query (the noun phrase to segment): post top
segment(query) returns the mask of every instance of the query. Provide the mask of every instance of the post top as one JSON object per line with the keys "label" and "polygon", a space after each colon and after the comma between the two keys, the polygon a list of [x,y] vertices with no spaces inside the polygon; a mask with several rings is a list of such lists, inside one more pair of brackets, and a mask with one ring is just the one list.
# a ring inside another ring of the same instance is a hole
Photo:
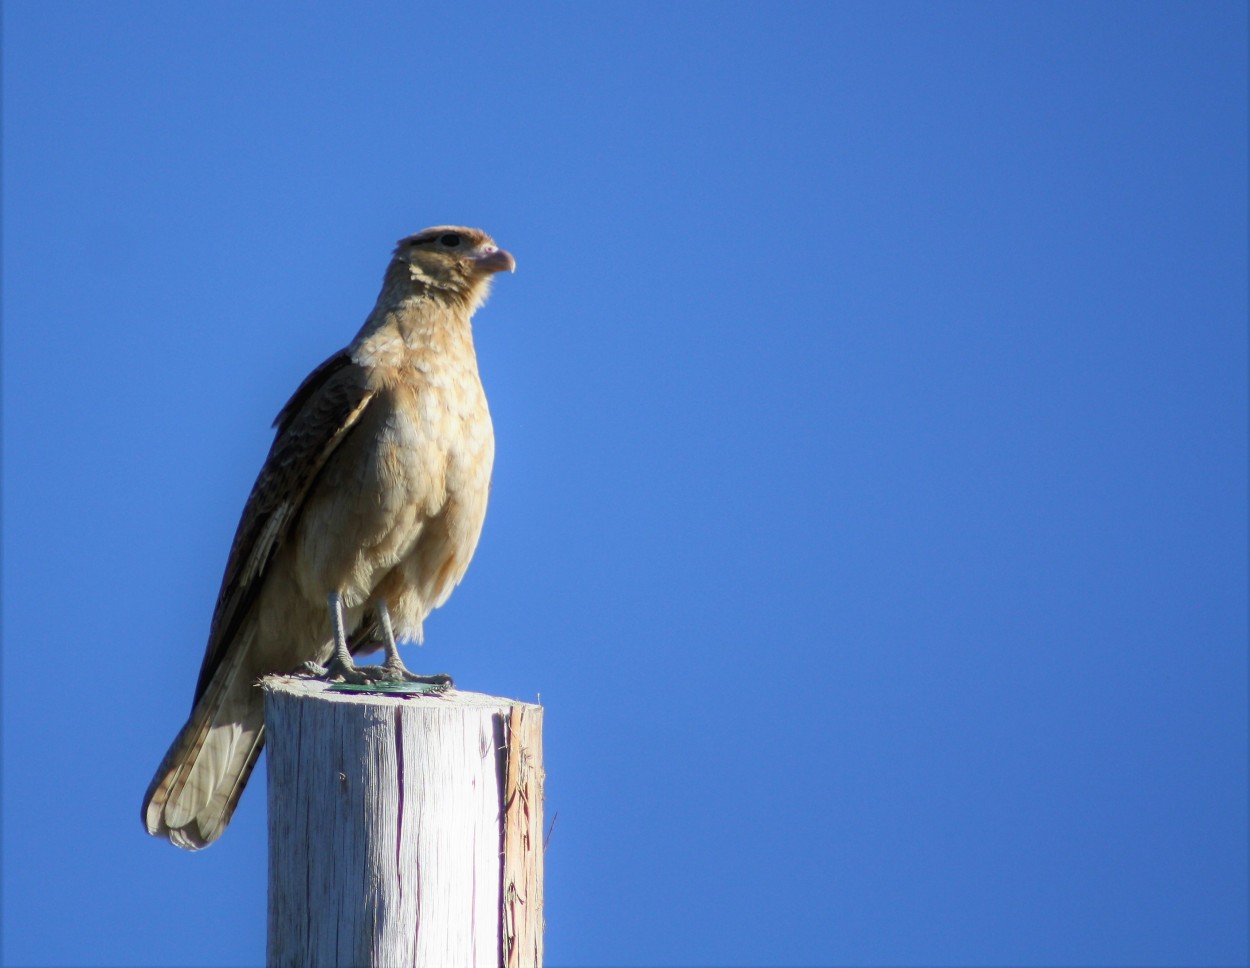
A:
{"label": "post top", "polygon": [[330,683],[308,677],[269,675],[260,680],[260,686],[267,693],[280,693],[296,698],[307,698],[321,701],[392,706],[399,705],[412,705],[426,707],[458,706],[508,708],[519,706],[540,709],[539,704],[452,688],[440,693],[423,693],[403,694],[379,692],[350,692],[333,690]]}

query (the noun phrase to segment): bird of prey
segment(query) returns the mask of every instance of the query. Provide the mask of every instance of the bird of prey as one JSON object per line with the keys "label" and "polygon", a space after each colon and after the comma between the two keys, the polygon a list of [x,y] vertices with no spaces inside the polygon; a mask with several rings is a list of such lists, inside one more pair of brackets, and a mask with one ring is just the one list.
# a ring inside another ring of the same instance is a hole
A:
{"label": "bird of prey", "polygon": [[[263,701],[257,680],[270,673],[293,673],[308,665],[328,679],[356,682],[406,680],[449,686],[448,676],[417,677],[403,666],[395,639],[421,641],[423,621],[430,611],[444,603],[465,573],[483,527],[494,454],[493,430],[472,344],[471,317],[486,298],[495,273],[516,270],[513,257],[479,229],[439,225],[399,241],[374,308],[350,345],[321,364],[303,382],[275,419],[276,437],[247,502],[227,561],[189,719],[174,741],[146,793],[141,816],[148,832],[192,851],[210,845],[226,827],[264,742]],[[351,657],[380,639],[386,651],[383,666],[357,666]]]}

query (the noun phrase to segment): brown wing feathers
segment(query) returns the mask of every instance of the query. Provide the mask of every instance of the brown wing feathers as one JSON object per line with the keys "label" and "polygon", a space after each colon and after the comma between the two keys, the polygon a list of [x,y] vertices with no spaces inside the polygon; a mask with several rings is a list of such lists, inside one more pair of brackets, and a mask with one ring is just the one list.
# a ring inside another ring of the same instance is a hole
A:
{"label": "brown wing feathers", "polygon": [[196,687],[196,701],[202,695],[222,656],[238,630],[238,625],[261,586],[266,566],[296,521],[304,499],[326,459],[360,417],[372,396],[347,351],[342,351],[321,364],[301,385],[276,418],[277,436],[247,502],[230,552],[210,632],[209,643]]}

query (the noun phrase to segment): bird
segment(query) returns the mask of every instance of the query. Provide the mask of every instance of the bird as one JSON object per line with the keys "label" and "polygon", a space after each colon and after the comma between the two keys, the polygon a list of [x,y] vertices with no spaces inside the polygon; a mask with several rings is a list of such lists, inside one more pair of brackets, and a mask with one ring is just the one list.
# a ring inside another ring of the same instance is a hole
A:
{"label": "bird", "polygon": [[[302,382],[274,420],[275,439],[247,500],[228,557],[188,720],[172,743],[143,799],[142,819],[147,832],[191,851],[213,844],[227,826],[264,743],[263,698],[257,683],[268,674],[312,674],[328,680],[364,683],[399,680],[448,689],[449,675],[419,676],[407,670],[398,654],[397,641],[423,641],[423,621],[461,582],[480,538],[489,494],[495,444],[492,423],[476,360],[470,319],[487,298],[496,273],[516,271],[515,258],[480,229],[444,225],[426,229],[397,242],[374,308],[350,344],[323,362]],[[352,654],[373,649],[379,639],[386,656],[381,666],[358,666]]]}

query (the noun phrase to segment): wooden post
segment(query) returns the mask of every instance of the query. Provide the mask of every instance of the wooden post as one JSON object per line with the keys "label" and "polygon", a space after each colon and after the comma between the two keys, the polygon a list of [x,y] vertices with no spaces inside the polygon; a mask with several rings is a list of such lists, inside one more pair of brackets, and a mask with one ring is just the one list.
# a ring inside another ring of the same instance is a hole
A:
{"label": "wooden post", "polygon": [[442,695],[399,696],[331,691],[325,682],[272,676],[264,680],[269,810],[269,966],[478,966],[526,968],[543,964],[541,706],[455,690]]}

